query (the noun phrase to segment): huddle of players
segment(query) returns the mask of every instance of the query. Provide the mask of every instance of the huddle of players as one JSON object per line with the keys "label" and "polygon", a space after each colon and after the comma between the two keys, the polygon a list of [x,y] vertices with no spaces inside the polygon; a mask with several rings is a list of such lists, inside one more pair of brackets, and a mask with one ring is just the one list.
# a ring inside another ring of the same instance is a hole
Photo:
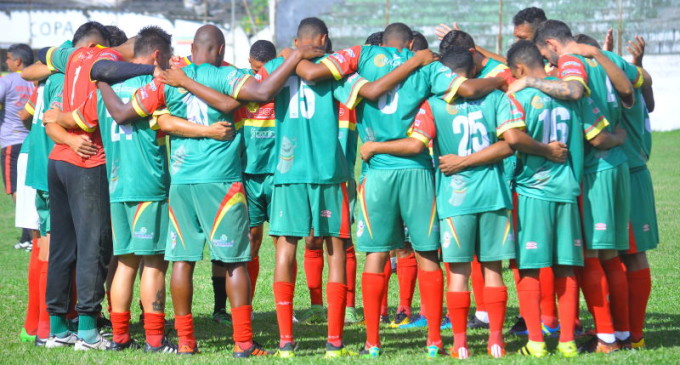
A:
{"label": "huddle of players", "polygon": [[[263,65],[254,76],[230,66],[222,66],[225,42],[219,29],[206,25],[199,30],[182,69],[170,69],[170,35],[150,26],[121,46],[106,48],[106,33],[92,23],[84,41],[40,52],[42,62],[23,76],[50,79],[63,72],[63,105],[43,114],[44,133],[56,142],[48,164],[48,184],[52,224],[47,299],[51,327],[47,347],[73,345],[82,350],[139,348],[129,334],[131,294],[139,266],[147,352],[198,353],[191,312],[193,268],[209,241],[212,259],[226,266],[226,287],[232,310],[236,358],[270,354],[253,340],[250,306],[254,289],[249,230],[269,218],[276,247],[274,293],[280,337],[278,357],[294,357],[293,312],[296,242],[311,235],[326,243],[329,264],[327,357],[351,355],[342,342],[347,291],[346,260],[350,236],[351,156],[356,153],[356,136],[340,133],[346,114],[364,142],[360,152],[366,162],[357,193],[357,250],[367,252],[362,288],[367,340],[360,354],[372,358],[381,354],[379,325],[389,251],[403,246],[405,225],[417,260],[421,298],[428,320],[428,357],[445,354],[439,328],[444,294],[440,258],[447,264],[447,307],[454,334],[453,358],[469,357],[465,331],[471,299],[467,284],[474,255],[484,267],[484,300],[490,323],[488,353],[495,358],[505,354],[502,330],[508,293],[501,277],[501,260],[517,258],[520,311],[527,324],[530,340],[520,353],[536,356],[547,355],[542,333],[538,268],[553,267],[561,328],[558,349],[565,356],[575,356],[574,329],[577,320],[578,292],[574,267],[584,265],[582,286],[596,323],[597,337],[586,346],[592,351],[607,352],[627,344],[643,344],[638,297],[629,294],[650,282],[644,251],[657,243],[652,198],[634,202],[647,216],[630,217],[638,251],[624,254],[625,272],[616,250],[628,249],[628,215],[631,185],[650,198],[651,182],[644,166],[649,150],[644,96],[650,81],[647,74],[614,55],[575,42],[565,23],[532,21],[519,24],[531,28],[535,44],[521,40],[510,49],[507,61],[515,80],[495,76],[505,68],[482,56],[481,66],[492,65],[485,78],[470,36],[455,30],[443,37],[440,62],[428,51],[410,52],[414,33],[404,24],[394,23],[384,30],[380,46],[357,46],[322,57],[329,44],[326,25],[312,17],[301,21],[293,50]],[[102,284],[108,262],[107,231],[109,213],[117,266],[111,289],[113,341],[100,337],[95,325],[103,294]],[[163,337],[166,260],[173,263],[171,286],[178,346]],[[78,334],[70,332],[66,323],[73,266],[78,298]],[[583,180],[584,257],[577,198]],[[511,188],[517,193],[517,240],[513,233]],[[629,177],[625,151],[635,154],[639,162]],[[274,154],[256,145],[274,134]],[[555,67],[560,78],[547,77],[542,57]],[[170,162],[166,161],[164,132],[170,134]],[[509,89],[510,98],[497,89]]]}

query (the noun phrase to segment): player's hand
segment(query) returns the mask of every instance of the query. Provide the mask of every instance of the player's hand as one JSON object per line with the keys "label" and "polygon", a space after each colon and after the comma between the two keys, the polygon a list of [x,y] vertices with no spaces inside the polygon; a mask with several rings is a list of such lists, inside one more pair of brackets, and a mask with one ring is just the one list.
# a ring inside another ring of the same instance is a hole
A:
{"label": "player's hand", "polygon": [[617,127],[614,132],[614,135],[615,137],[618,141],[617,145],[622,145],[624,144],[627,137],[627,132],[624,128],[620,127]]}
{"label": "player's hand", "polygon": [[289,58],[290,54],[294,51],[292,48],[284,48],[279,52],[278,57],[282,57],[285,59]]}
{"label": "player's hand", "polygon": [[587,58],[594,58],[600,51],[598,48],[587,44],[583,44],[574,42],[567,47],[567,53],[573,54],[580,55]]}
{"label": "player's hand", "polygon": [[550,152],[548,156],[546,156],[550,161],[558,163],[563,163],[567,160],[568,156],[568,152],[567,145],[558,141],[554,141],[547,144]]}
{"label": "player's hand", "polygon": [[162,71],[159,80],[164,83],[170,85],[174,87],[182,87],[188,78],[182,69],[178,68],[173,68],[175,69],[170,69]]}
{"label": "player's hand", "polygon": [[607,32],[602,46],[604,50],[612,52],[614,48],[613,30],[612,28],[609,28]]}
{"label": "player's hand", "polygon": [[509,96],[527,87],[527,76],[520,78],[508,85],[507,86],[506,96],[507,95]]}
{"label": "player's hand", "polygon": [[67,143],[72,150],[79,156],[83,158],[89,158],[97,153],[97,148],[92,142],[89,136],[85,135],[69,135],[69,140],[68,138]]}
{"label": "player's hand", "polygon": [[419,66],[425,66],[437,60],[438,56],[434,53],[428,49],[424,49],[424,50],[417,51],[414,56],[418,62]]}
{"label": "player's hand", "polygon": [[359,152],[363,161],[368,162],[375,154],[374,150],[374,146],[375,142],[368,141],[363,144],[360,148]]}
{"label": "player's hand", "polygon": [[628,46],[626,47],[628,51],[632,56],[631,62],[638,67],[642,67],[642,60],[644,55],[646,44],[645,39],[641,36],[634,36],[635,41],[628,41]]}
{"label": "player's hand", "polygon": [[233,125],[229,122],[224,121],[220,121],[210,125],[208,128],[209,130],[207,137],[217,140],[224,141],[228,141],[233,139],[234,132]]}
{"label": "player's hand", "polygon": [[59,117],[61,112],[60,110],[56,108],[52,108],[44,112],[42,120],[43,124],[53,123],[57,123]]}
{"label": "player's hand", "polygon": [[454,154],[447,154],[439,157],[439,169],[447,176],[455,174],[467,168],[466,161],[466,157],[459,156]]}
{"label": "player's hand", "polygon": [[303,59],[311,59],[323,56],[325,55],[325,50],[320,48],[309,45],[298,47],[297,50],[302,58]]}
{"label": "player's hand", "polygon": [[438,24],[440,25],[435,28],[435,34],[438,39],[438,40],[442,40],[446,34],[453,30],[460,30],[459,26],[458,26],[457,22],[453,22],[453,28],[452,28],[445,24]]}

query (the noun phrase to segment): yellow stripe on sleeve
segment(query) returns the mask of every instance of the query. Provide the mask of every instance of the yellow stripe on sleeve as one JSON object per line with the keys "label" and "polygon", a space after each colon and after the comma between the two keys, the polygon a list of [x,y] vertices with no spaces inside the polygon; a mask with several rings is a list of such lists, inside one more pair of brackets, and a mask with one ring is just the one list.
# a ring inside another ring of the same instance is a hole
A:
{"label": "yellow stripe on sleeve", "polygon": [[341,71],[333,61],[328,58],[323,58],[320,62],[326,66],[331,72],[335,80],[339,80],[343,78],[342,72]]}
{"label": "yellow stripe on sleeve", "polygon": [[347,108],[351,110],[355,108],[362,99],[359,95],[359,93],[362,87],[363,87],[369,83],[367,79],[363,79],[359,81],[352,87],[352,88],[350,97],[345,105]]}
{"label": "yellow stripe on sleeve", "polygon": [[132,104],[133,108],[137,114],[141,117],[145,117],[150,116],[148,112],[144,107],[138,100],[138,95],[136,91],[132,99]]}
{"label": "yellow stripe on sleeve", "polygon": [[601,133],[609,124],[608,119],[607,121],[606,117],[602,117],[600,121],[587,130],[585,134],[586,140],[591,140]]}
{"label": "yellow stripe on sleeve", "polygon": [[444,100],[449,104],[456,100],[456,97],[458,90],[462,84],[463,83],[468,79],[459,75],[451,84],[450,90],[448,94],[445,96]]}
{"label": "yellow stripe on sleeve", "polygon": [[238,83],[234,89],[233,97],[234,99],[238,99],[238,95],[243,86],[250,77],[250,75],[244,75],[244,76]]}
{"label": "yellow stripe on sleeve", "polygon": [[422,142],[427,147],[429,147],[430,139],[429,137],[421,133],[413,131],[412,130],[409,134],[409,138],[413,138],[417,140]]}
{"label": "yellow stripe on sleeve", "polygon": [[580,77],[576,76],[568,76],[561,80],[566,81],[577,81],[581,83],[584,87],[586,92],[585,96],[589,96],[591,95],[591,91],[584,79]]}
{"label": "yellow stripe on sleeve", "polygon": [[510,129],[518,128],[521,129],[525,129],[526,125],[524,121],[524,120],[519,119],[521,120],[510,121],[502,124],[496,129],[496,133],[498,138],[502,138],[503,133],[504,133]]}
{"label": "yellow stripe on sleeve", "polygon": [[72,115],[77,125],[83,130],[89,133],[90,133],[94,132],[96,128],[95,127],[91,127],[87,124],[78,110],[73,110]]}
{"label": "yellow stripe on sleeve", "polygon": [[52,72],[56,72],[58,71],[56,67],[54,65],[52,61],[53,54],[57,47],[51,47],[47,52],[46,56],[46,60],[48,69]]}
{"label": "yellow stripe on sleeve", "polygon": [[633,88],[639,88],[643,85],[644,81],[644,77],[643,70],[641,67],[636,67],[638,72],[638,76],[633,86],[635,87]]}

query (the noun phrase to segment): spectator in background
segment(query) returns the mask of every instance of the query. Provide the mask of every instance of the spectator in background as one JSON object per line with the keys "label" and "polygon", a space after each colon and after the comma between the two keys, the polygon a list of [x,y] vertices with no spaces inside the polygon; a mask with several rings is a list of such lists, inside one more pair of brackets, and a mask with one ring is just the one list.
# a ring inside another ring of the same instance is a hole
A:
{"label": "spectator in background", "polygon": [[[20,75],[21,71],[27,66],[33,64],[33,51],[27,44],[13,44],[8,50],[6,62],[10,73],[0,79],[0,102],[3,108],[3,113],[0,119],[0,127],[1,167],[6,194],[11,194],[16,200],[17,170],[17,161],[23,142],[29,132],[18,115],[30,97],[35,87],[32,82],[23,80]],[[23,228],[22,237],[14,248],[25,249],[31,245],[31,235],[29,230]]]}

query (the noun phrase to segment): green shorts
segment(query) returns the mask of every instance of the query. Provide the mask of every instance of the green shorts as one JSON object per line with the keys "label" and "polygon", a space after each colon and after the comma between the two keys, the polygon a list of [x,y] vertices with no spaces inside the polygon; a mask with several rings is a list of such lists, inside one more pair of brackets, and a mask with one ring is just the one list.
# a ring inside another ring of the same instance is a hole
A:
{"label": "green shorts", "polygon": [[629,232],[630,244],[629,250],[626,253],[632,254],[657,248],[659,241],[659,237],[653,187],[650,173],[646,166],[638,168],[630,170],[631,209],[630,212],[630,228]]}
{"label": "green shorts", "polygon": [[442,256],[444,263],[458,263],[471,262],[476,254],[480,262],[498,261],[515,258],[515,241],[512,226],[512,213],[508,208],[495,211],[454,216],[440,220]]}
{"label": "green shorts", "polygon": [[113,253],[117,256],[130,254],[139,255],[157,255],[165,253],[168,223],[168,205],[166,200],[161,201],[139,202],[114,202],[110,204],[113,239]]}
{"label": "green shorts", "polygon": [[273,174],[244,174],[244,182],[248,206],[250,223],[250,227],[254,227],[259,226],[270,220],[270,214],[273,185]]}
{"label": "green shorts", "polygon": [[614,168],[584,175],[583,192],[583,228],[586,248],[598,250],[628,250],[629,246],[628,224],[630,213],[630,179],[627,162]]}
{"label": "green shorts", "polygon": [[337,237],[345,239],[350,238],[350,221],[349,200],[346,183],[337,184],[291,184],[275,185],[273,190],[272,205],[272,215],[269,234],[273,236],[306,237],[310,235],[312,228],[315,237]]}
{"label": "green shorts", "polygon": [[50,224],[50,213],[49,192],[40,190],[36,190],[35,203],[36,209],[38,213],[39,219],[40,231],[40,235],[43,237],[50,233],[51,229]]}
{"label": "green shorts", "polygon": [[358,198],[359,210],[357,226],[357,247],[360,252],[385,252],[403,247],[406,238],[404,226],[407,228],[414,251],[434,251],[440,248],[439,220],[437,215],[433,177],[432,172],[424,169],[383,170],[379,169],[368,169],[358,192]]}
{"label": "green shorts", "polygon": [[204,247],[207,242],[211,251],[211,259],[227,263],[247,262],[251,260],[250,250],[248,212],[244,187],[241,182],[227,183],[180,184],[170,186],[169,205],[169,214],[171,223],[168,228],[168,238],[165,257],[167,261],[197,261],[202,260]]}
{"label": "green shorts", "polygon": [[518,233],[517,246],[517,262],[519,269],[538,269],[555,265],[574,266],[583,266],[584,258],[578,204],[572,203],[553,202],[520,195],[518,199],[517,226]]}

